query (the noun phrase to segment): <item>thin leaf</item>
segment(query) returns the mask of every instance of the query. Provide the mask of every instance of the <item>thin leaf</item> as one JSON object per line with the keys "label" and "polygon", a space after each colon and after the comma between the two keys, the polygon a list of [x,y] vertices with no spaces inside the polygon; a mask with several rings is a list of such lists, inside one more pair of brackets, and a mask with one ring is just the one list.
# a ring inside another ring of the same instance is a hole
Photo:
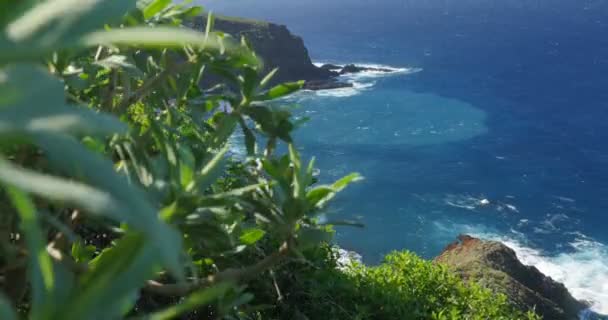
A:
{"label": "thin leaf", "polygon": [[41,58],[48,56],[58,49],[76,47],[80,38],[85,34],[97,29],[101,29],[104,25],[119,22],[123,15],[135,7],[135,1],[93,0],[44,0],[38,2],[35,7],[27,11],[9,24],[6,29],[6,35],[11,41],[0,41],[0,62],[17,61],[37,61]]}
{"label": "thin leaf", "polygon": [[51,77],[47,72],[33,66],[19,66],[10,68],[4,73],[0,70],[0,123],[0,134],[15,134],[49,132],[56,132],[88,135],[121,133],[126,132],[127,127],[115,118],[107,115],[97,113],[89,109],[65,104],[64,85],[59,81]]}
{"label": "thin leaf", "polygon": [[307,192],[306,196],[307,200],[311,206],[321,208],[325,205],[326,202],[332,198],[335,194],[335,190],[330,186],[319,186]]}
{"label": "thin leaf", "polygon": [[234,286],[230,283],[222,283],[209,288],[203,289],[190,295],[185,301],[162,311],[152,314],[147,320],[169,320],[178,318],[180,315],[198,307],[208,304],[226,294],[227,291]]}
{"label": "thin leaf", "polygon": [[331,226],[347,226],[361,228],[365,228],[365,224],[362,223],[358,221],[350,220],[331,220],[321,223],[318,224],[324,226],[326,225]]}
{"label": "thin leaf", "polygon": [[7,34],[12,40],[24,42],[37,40],[44,43],[65,41],[70,38],[74,38],[91,31],[100,28],[105,24],[117,21],[128,11],[136,6],[134,1],[88,0],[46,0],[41,2],[10,24],[7,28]]}
{"label": "thin leaf", "polygon": [[210,161],[206,163],[202,170],[198,173],[196,177],[196,181],[188,191],[192,191],[194,188],[198,188],[198,190],[203,191],[219,178],[225,160],[225,156],[230,147],[226,146],[216,153]]}
{"label": "thin leaf", "polygon": [[244,231],[242,235],[239,238],[241,242],[242,243],[246,245],[251,245],[257,242],[261,239],[263,238],[266,233],[265,231],[257,228],[252,228],[254,229],[249,229]]}
{"label": "thin leaf", "polygon": [[271,100],[277,99],[293,93],[299,90],[304,86],[305,82],[303,81],[294,82],[284,83],[276,86],[272,88],[265,93],[256,97],[256,100],[260,101]]}
{"label": "thin leaf", "polygon": [[149,19],[167,7],[173,1],[169,0],[154,0],[143,9],[144,18]]}
{"label": "thin leaf", "polygon": [[124,312],[124,306],[144,284],[146,280],[153,278],[160,259],[157,250],[151,245],[146,243],[146,237],[142,234],[131,233],[120,239],[115,246],[107,249],[89,263],[90,271],[84,275],[80,285],[73,293],[69,305],[62,309],[63,313],[55,318],[74,320],[89,318],[107,319],[116,318]]}
{"label": "thin leaf", "polygon": [[241,117],[239,120],[241,128],[243,132],[245,139],[245,144],[247,152],[247,155],[251,157],[255,155],[257,151],[256,139],[254,134],[251,129],[247,126],[247,124],[243,118]]}
{"label": "thin leaf", "polygon": [[260,82],[259,88],[263,88],[269,84],[269,83],[279,70],[278,66],[277,68],[275,68],[266,75]]}
{"label": "thin leaf", "polygon": [[32,316],[36,318],[49,311],[47,308],[52,308],[53,291],[56,284],[53,271],[53,264],[51,259],[46,250],[46,243],[39,225],[35,206],[30,198],[23,192],[12,186],[7,187],[9,198],[17,210],[21,220],[21,228],[24,233],[29,253],[29,262],[28,271],[30,275],[30,281],[32,289]]}
{"label": "thin leaf", "polygon": [[360,174],[356,173],[352,173],[340,179],[333,184],[332,187],[336,192],[338,192],[342,190],[348,186],[349,184],[363,180],[363,178]]}
{"label": "thin leaf", "polygon": [[[88,46],[99,45],[113,45],[136,46],[150,48],[181,48],[187,45],[202,48],[220,50],[221,46],[216,37],[210,37],[206,39],[203,33],[192,30],[182,28],[164,27],[130,27],[132,28],[115,29],[107,31],[100,31],[89,34],[83,38],[83,44]],[[224,46],[228,46],[227,50],[236,51],[236,45],[229,43],[225,43]]]}
{"label": "thin leaf", "polygon": [[[125,222],[136,229],[144,232],[157,248],[163,256],[165,264],[177,278],[181,278],[183,274],[179,257],[181,249],[181,237],[177,232],[167,225],[160,221],[156,210],[148,200],[145,193],[133,186],[129,185],[125,179],[115,173],[112,162],[87,150],[75,140],[65,137],[47,136],[35,136],[37,143],[44,150],[51,165],[67,174],[86,182],[110,196],[115,211],[102,211],[98,214],[110,215],[119,222]],[[87,198],[79,199],[84,202]]]}

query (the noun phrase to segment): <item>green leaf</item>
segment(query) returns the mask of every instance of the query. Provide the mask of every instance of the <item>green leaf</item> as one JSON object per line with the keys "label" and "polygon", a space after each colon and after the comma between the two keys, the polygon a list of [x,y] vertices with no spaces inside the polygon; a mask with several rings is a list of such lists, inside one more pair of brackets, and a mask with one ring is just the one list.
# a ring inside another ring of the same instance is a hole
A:
{"label": "green leaf", "polygon": [[0,48],[0,61],[21,60],[27,60],[34,61],[49,54],[58,49],[73,47],[82,36],[94,30],[101,29],[106,24],[112,24],[120,21],[123,15],[135,7],[135,1],[95,0],[44,0],[40,2],[6,26],[6,35],[12,42],[8,42]]}
{"label": "green leaf", "polygon": [[272,100],[280,98],[293,93],[299,90],[304,86],[305,82],[303,81],[299,81],[297,82],[283,83],[272,88],[265,93],[257,96],[255,100],[259,101]]}
{"label": "green leaf", "polygon": [[336,192],[338,192],[342,190],[352,183],[357,182],[363,180],[363,178],[360,174],[356,173],[352,173],[340,179],[333,184],[332,187]]}
{"label": "green leaf", "polygon": [[115,246],[104,250],[101,254],[89,263],[90,270],[83,277],[80,282],[80,286],[75,289],[70,300],[70,304],[62,309],[62,314],[58,315],[57,319],[71,319],[76,320],[88,318],[107,319],[118,318],[124,311],[124,305],[132,300],[133,295],[143,286],[146,280],[153,278],[161,258],[153,245],[147,243],[146,238],[143,234],[131,233],[118,240]]}
{"label": "green leaf", "polygon": [[307,192],[306,198],[309,204],[313,207],[322,208],[328,200],[332,198],[335,194],[335,189],[330,186],[319,186]]}
{"label": "green leaf", "polygon": [[215,18],[212,12],[210,11],[209,10],[207,17],[207,19],[205,31],[205,37],[208,38],[214,28],[215,20]]}
{"label": "green leaf", "polygon": [[154,0],[143,9],[143,13],[146,20],[149,19],[167,7],[173,1],[169,0]]}
{"label": "green leaf", "polygon": [[347,226],[360,228],[364,228],[365,226],[366,225],[358,221],[348,220],[330,220],[319,224],[319,225],[326,226]]}
{"label": "green leaf", "polygon": [[92,245],[86,245],[81,241],[77,241],[72,244],[71,252],[75,262],[79,263],[86,262],[90,261],[94,256],[96,251],[96,247]]}
{"label": "green leaf", "polygon": [[4,294],[0,293],[0,319],[7,320],[17,320],[16,312],[15,311],[12,307],[12,306],[8,300],[4,295]]}
{"label": "green leaf", "polygon": [[[119,208],[109,194],[108,194],[84,184],[73,181],[67,180],[25,169],[16,166],[7,161],[0,158],[0,180],[32,193],[52,200],[70,203],[81,207],[92,213],[98,213],[106,211],[110,212],[110,217]],[[114,216],[115,219],[120,216]]]}
{"label": "green leaf", "polygon": [[180,180],[182,188],[186,189],[194,183],[195,171],[195,158],[191,150],[187,147],[183,145],[178,145],[178,150],[180,165],[179,167],[180,171]]}
{"label": "green leaf", "polygon": [[28,269],[30,281],[32,289],[32,318],[40,317],[52,308],[54,288],[56,286],[52,261],[46,250],[46,243],[39,225],[35,206],[30,198],[23,192],[10,185],[7,189],[9,197],[17,211],[21,220],[21,229],[24,233],[29,253],[29,260]]}
{"label": "green leaf", "polygon": [[94,64],[109,69],[118,70],[118,69],[126,71],[130,76],[135,77],[142,77],[143,73],[135,64],[132,59],[126,56],[122,55],[112,55],[105,58],[94,62]]}
{"label": "green leaf", "polygon": [[251,157],[255,155],[257,151],[256,140],[255,136],[251,129],[247,126],[247,124],[243,118],[240,118],[239,120],[244,136],[245,140],[245,144],[247,152],[247,155]]}
{"label": "green leaf", "polygon": [[105,31],[100,31],[89,34],[83,38],[83,44],[88,46],[101,45],[113,45],[134,46],[150,48],[181,48],[187,45],[200,48],[220,50],[224,47],[228,52],[237,52],[237,46],[231,42],[220,43],[217,37],[212,37],[206,38],[204,34],[190,29],[169,27],[129,27],[131,28],[116,29]]}
{"label": "green leaf", "polygon": [[324,242],[327,243],[331,242],[333,237],[333,232],[326,230],[305,226],[300,229],[298,236],[298,244],[300,248],[304,249],[316,246],[319,244]]}
{"label": "green leaf", "polygon": [[85,1],[79,0],[43,0],[7,26],[7,34],[13,40],[22,42],[35,40],[47,43],[53,40],[57,42],[76,37],[80,35],[102,27],[106,24],[117,21],[128,11],[135,8],[135,1],[89,0]]}
{"label": "green leaf", "polygon": [[188,191],[192,191],[196,187],[199,191],[203,191],[208,188],[211,184],[217,180],[221,174],[221,170],[224,166],[225,156],[229,149],[229,146],[224,146],[220,151],[216,153],[210,161],[206,163],[202,170],[196,175],[196,181]]}
{"label": "green leaf", "polygon": [[183,301],[176,305],[162,311],[160,311],[149,316],[148,320],[166,320],[175,319],[184,313],[196,308],[210,303],[226,294],[233,286],[231,283],[222,283],[209,288],[203,289],[192,294]]}
{"label": "green leaf", "polygon": [[81,179],[90,183],[95,187],[38,173],[17,167],[4,160],[0,159],[0,180],[49,199],[68,202],[85,209],[89,212],[109,217],[118,222],[124,222],[145,233],[148,238],[163,256],[165,264],[177,278],[181,278],[183,274],[180,261],[181,243],[181,238],[178,233],[159,219],[156,211],[146,199],[146,195],[137,189],[128,185],[127,181],[120,177],[114,172],[112,163],[90,152],[75,141],[65,138],[48,136],[42,137],[38,136],[37,139],[45,151],[51,164],[55,167],[69,174],[76,175]]}
{"label": "green leaf", "polygon": [[257,228],[252,228],[254,229],[249,229],[244,231],[242,235],[239,238],[242,244],[251,245],[263,238],[266,233],[265,231]]}
{"label": "green leaf", "polygon": [[66,104],[63,84],[39,68],[32,66],[10,67],[7,71],[0,71],[0,135],[6,134],[17,135],[25,133],[55,132],[88,135],[121,133],[126,132],[127,127],[114,117],[95,112],[89,109]]}
{"label": "green leaf", "polygon": [[307,186],[306,181],[304,181],[304,174],[303,176],[301,161],[300,156],[293,144],[289,144],[288,148],[289,150],[289,154],[291,162],[293,165],[293,177],[294,175],[293,184],[293,195],[294,199],[300,199],[304,198],[305,194],[305,189]]}
{"label": "green leaf", "polygon": [[275,68],[266,75],[260,82],[260,88],[266,87],[265,86],[269,83],[279,70],[278,66],[277,68]]}
{"label": "green leaf", "polygon": [[308,202],[312,207],[321,208],[329,201],[334,198],[337,193],[341,191],[345,188],[350,184],[359,181],[363,179],[358,173],[353,173],[340,179],[330,186],[326,185],[319,186],[312,189],[307,192],[306,197]]}
{"label": "green leaf", "polygon": [[[164,259],[165,265],[176,277],[181,278],[183,274],[180,261],[181,243],[181,238],[178,233],[159,219],[157,211],[148,200],[146,194],[136,187],[129,185],[127,180],[115,173],[112,162],[96,154],[90,152],[75,140],[64,137],[47,135],[35,137],[38,144],[45,152],[50,163],[53,167],[73,177],[90,184],[100,191],[104,197],[106,207],[99,207],[97,213],[109,216],[119,222],[125,222],[136,229],[142,231],[159,250]],[[83,198],[74,199],[83,204],[87,202],[86,194]]]}

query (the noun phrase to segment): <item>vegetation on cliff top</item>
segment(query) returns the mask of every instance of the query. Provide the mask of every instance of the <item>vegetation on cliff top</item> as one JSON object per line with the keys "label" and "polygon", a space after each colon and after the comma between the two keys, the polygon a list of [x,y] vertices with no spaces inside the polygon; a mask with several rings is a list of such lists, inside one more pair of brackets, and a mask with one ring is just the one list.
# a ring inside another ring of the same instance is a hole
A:
{"label": "vegetation on cliff top", "polygon": [[[211,17],[204,33],[184,28],[183,22],[201,13],[200,8],[174,4],[168,0],[114,1],[34,0],[1,2],[0,73],[0,235],[0,319],[112,319],[121,318],[166,319],[184,318],[201,319],[325,319],[329,318],[370,319],[517,319],[521,316],[486,290],[464,284],[444,269],[406,254],[388,256],[386,265],[375,267],[356,266],[346,272],[337,271],[333,254],[325,244],[331,240],[332,226],[319,223],[316,217],[336,194],[360,177],[353,173],[329,185],[319,185],[313,176],[314,160],[303,163],[291,134],[297,126],[286,107],[270,106],[266,103],[300,89],[302,82],[268,86],[275,71],[264,74],[258,57],[245,42],[214,30]],[[228,140],[237,129],[242,132],[247,155],[244,159],[229,159]],[[211,88],[201,88],[200,83],[210,74],[223,80]]]}

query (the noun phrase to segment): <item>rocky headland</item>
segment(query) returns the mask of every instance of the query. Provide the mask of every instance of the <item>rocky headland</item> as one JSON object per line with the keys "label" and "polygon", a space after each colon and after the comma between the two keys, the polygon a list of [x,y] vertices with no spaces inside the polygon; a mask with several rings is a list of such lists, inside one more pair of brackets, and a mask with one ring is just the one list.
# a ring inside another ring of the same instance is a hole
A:
{"label": "rocky headland", "polygon": [[572,296],[564,285],[543,274],[534,266],[526,266],[519,261],[514,250],[499,242],[482,240],[466,235],[460,235],[457,241],[447,246],[443,252],[435,259],[436,262],[444,264],[451,268],[467,281],[473,281],[496,292],[505,294],[511,304],[523,311],[534,310],[545,319],[558,320],[574,320],[579,319],[579,313],[589,307],[585,302],[579,301]]}
{"label": "rocky headland", "polygon": [[[339,79],[341,75],[365,72],[394,72],[394,70],[383,68],[361,66],[350,64],[343,66],[328,64],[318,67],[312,61],[302,38],[291,33],[286,26],[255,20],[216,16],[214,27],[237,38],[244,36],[264,62],[264,72],[269,72],[275,68],[279,68],[279,71],[272,80],[272,84],[277,84],[283,82],[306,80],[305,89],[312,90],[321,90],[352,87],[353,84]],[[205,30],[207,18],[199,15],[192,23],[192,27],[198,30]]]}

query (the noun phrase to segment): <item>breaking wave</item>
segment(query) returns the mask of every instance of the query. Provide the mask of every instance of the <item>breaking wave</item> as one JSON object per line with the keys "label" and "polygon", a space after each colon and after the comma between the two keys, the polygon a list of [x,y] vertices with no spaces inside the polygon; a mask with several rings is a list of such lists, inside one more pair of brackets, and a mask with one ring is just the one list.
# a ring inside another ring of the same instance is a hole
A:
{"label": "breaking wave", "polygon": [[[315,91],[315,95],[322,97],[336,97],[341,98],[355,96],[373,87],[376,83],[373,79],[397,75],[406,75],[416,73],[423,70],[420,68],[396,67],[378,64],[360,63],[355,63],[356,66],[367,68],[389,70],[388,72],[384,71],[376,71],[372,70],[349,74],[339,76],[339,79],[352,84],[352,87],[321,90]],[[319,67],[328,63],[322,62],[317,62],[313,64]],[[341,68],[345,66],[341,64],[333,64]]]}

